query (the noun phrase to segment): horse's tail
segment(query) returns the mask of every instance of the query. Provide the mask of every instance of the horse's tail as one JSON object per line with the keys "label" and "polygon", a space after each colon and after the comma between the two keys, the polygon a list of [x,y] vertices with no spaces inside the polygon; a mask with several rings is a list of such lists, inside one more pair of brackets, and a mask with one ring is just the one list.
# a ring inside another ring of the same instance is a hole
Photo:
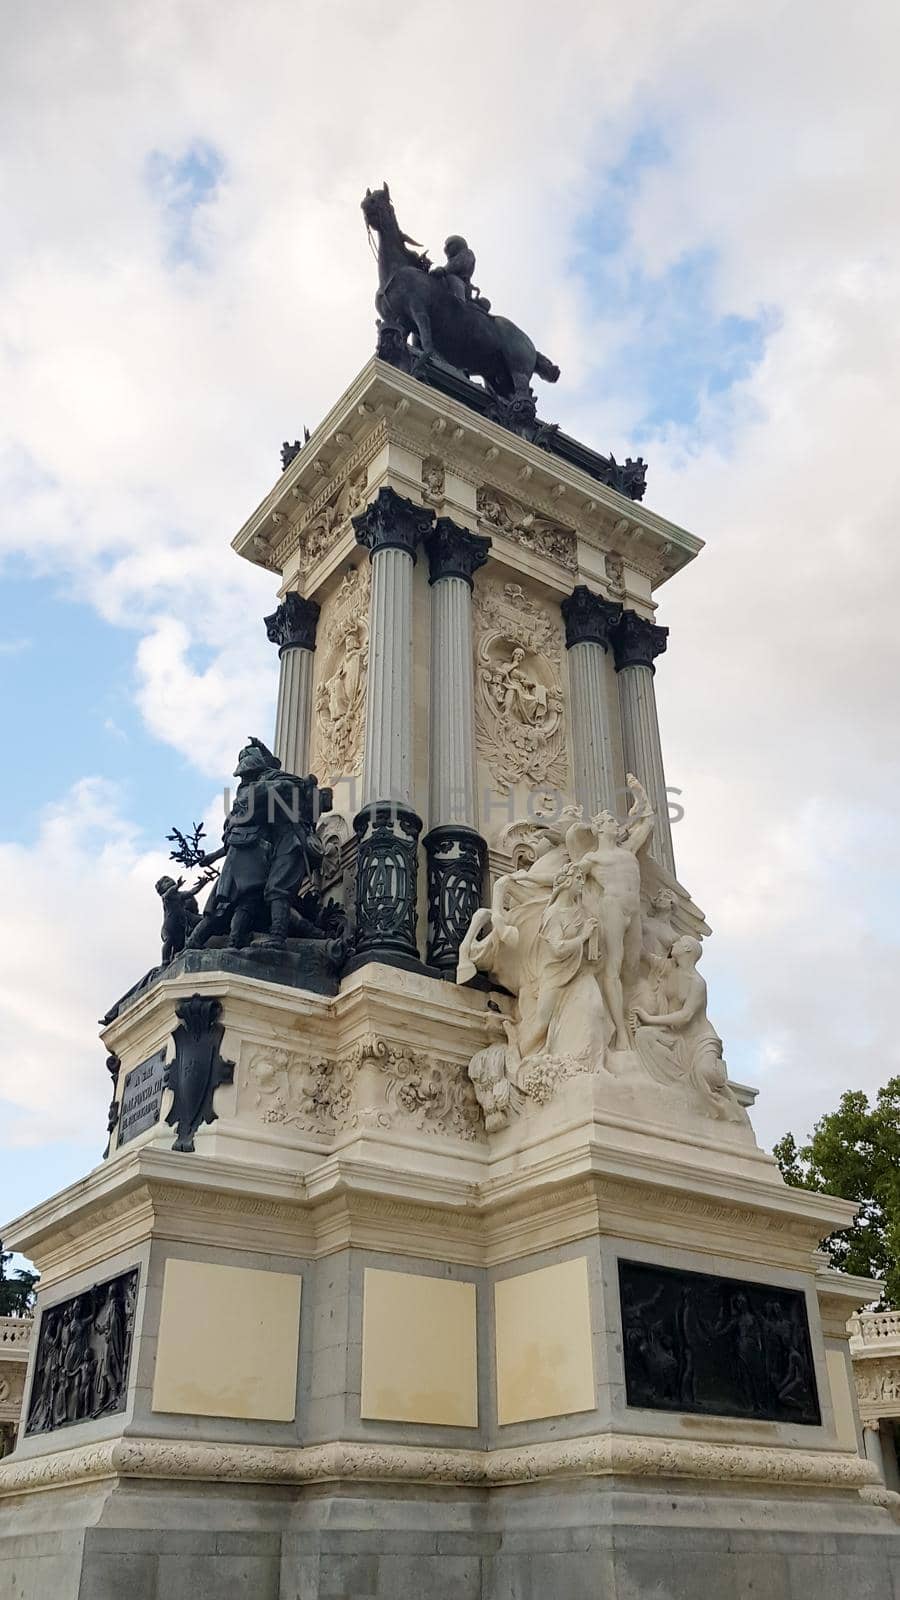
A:
{"label": "horse's tail", "polygon": [[545,356],[537,351],[535,365],[535,372],[542,380],[552,383],[557,382],[560,376],[560,369]]}

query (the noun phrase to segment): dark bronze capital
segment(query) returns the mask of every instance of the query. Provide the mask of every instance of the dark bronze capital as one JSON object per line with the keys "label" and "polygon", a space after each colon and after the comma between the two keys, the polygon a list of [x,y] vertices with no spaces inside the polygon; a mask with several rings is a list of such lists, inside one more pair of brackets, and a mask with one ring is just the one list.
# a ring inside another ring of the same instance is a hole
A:
{"label": "dark bronze capital", "polygon": [[666,651],[669,628],[655,624],[626,608],[611,633],[611,638],[617,672],[628,666],[647,666],[654,672],[654,657]]}
{"label": "dark bronze capital", "polygon": [[460,577],[472,588],[475,571],[487,561],[492,541],[489,537],[478,535],[446,517],[437,518],[433,527],[425,536],[423,542],[429,562],[429,581],[432,585],[444,578]]}
{"label": "dark bronze capital", "polygon": [[560,607],[565,625],[567,650],[580,643],[592,643],[600,645],[604,650],[608,649],[612,631],[622,614],[622,605],[607,600],[591,591],[584,585],[577,585],[570,596],[562,601]]}
{"label": "dark bronze capital", "polygon": [[395,548],[405,551],[415,562],[417,546],[432,526],[434,513],[397,494],[390,486],[384,486],[364,512],[351,518],[357,542],[369,551],[370,559],[381,550]]}
{"label": "dark bronze capital", "polygon": [[320,612],[320,605],[313,600],[305,598],[291,590],[274,613],[264,618],[268,640],[279,646],[279,656],[287,650],[300,647],[311,651],[315,649],[317,624]]}

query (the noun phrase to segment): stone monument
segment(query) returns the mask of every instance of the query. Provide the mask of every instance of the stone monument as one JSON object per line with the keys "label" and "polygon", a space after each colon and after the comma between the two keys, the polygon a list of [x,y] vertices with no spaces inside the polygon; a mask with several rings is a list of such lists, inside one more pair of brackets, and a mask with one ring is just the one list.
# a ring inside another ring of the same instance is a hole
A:
{"label": "stone monument", "polygon": [[273,573],[280,599],[264,626],[281,659],[274,749],[249,739],[221,843],[173,828],[173,873],[161,881],[164,958],[108,1009],[102,1034],[113,1091],[106,1155],[89,1174],[2,1230],[42,1273],[19,1443],[0,1469],[0,1594],[38,1600],[192,1600],[206,1594],[288,1600],[518,1597],[821,1600],[894,1593],[900,1580],[899,1500],[863,1449],[846,1324],[876,1289],[827,1267],[818,1244],[854,1216],[851,1203],[787,1187],[751,1129],[752,1090],[730,1080],[701,974],[706,919],[676,875],[653,680],[668,634],[657,618],[657,592],[700,552],[701,541],[644,506],[645,463],[601,455],[540,418],[531,380],[556,381],[557,368],[475,288],[473,249],[456,233],[439,268],[400,229],[386,184],[362,202],[379,262],[377,351],[308,439],[285,447],[281,476],[233,541],[238,555]]}

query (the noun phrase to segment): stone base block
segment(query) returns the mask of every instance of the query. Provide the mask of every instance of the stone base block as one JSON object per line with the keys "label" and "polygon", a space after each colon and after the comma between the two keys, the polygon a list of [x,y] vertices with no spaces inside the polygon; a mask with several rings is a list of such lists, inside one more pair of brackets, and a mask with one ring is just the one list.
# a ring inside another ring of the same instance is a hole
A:
{"label": "stone base block", "polygon": [[277,1487],[117,1483],[40,1493],[7,1507],[0,1542],[0,1595],[5,1600],[258,1600],[494,1600],[772,1600],[892,1600],[900,1594],[900,1538],[883,1512],[851,1495],[739,1495],[714,1489],[696,1496],[675,1485],[642,1489],[621,1481],[571,1480],[555,1484],[496,1490],[361,1487],[296,1491]]}

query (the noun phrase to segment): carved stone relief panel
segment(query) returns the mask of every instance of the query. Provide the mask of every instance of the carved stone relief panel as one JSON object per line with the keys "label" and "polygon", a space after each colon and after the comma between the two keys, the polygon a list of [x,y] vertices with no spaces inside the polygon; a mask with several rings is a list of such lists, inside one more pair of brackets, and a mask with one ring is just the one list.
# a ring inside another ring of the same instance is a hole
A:
{"label": "carved stone relief panel", "polygon": [[267,1123],[327,1137],[363,1125],[387,1130],[395,1128],[475,1142],[484,1138],[478,1104],[464,1064],[444,1060],[370,1036],[334,1060],[274,1046],[258,1046],[248,1050],[240,1081],[240,1107]]}
{"label": "carved stone relief panel", "polygon": [[322,782],[332,784],[361,772],[364,746],[370,582],[370,567],[366,564],[349,569],[343,578],[337,591],[326,604],[319,626],[317,655],[319,674],[315,698],[314,769]]}
{"label": "carved stone relief panel", "polygon": [[26,1430],[27,1435],[52,1431],[71,1424],[91,1420],[125,1409],[139,1271],[137,1267],[43,1311]]}
{"label": "carved stone relief panel", "polygon": [[577,569],[577,543],[575,534],[548,519],[535,514],[489,485],[484,485],[477,490],[477,507],[481,521],[489,531],[497,531],[529,551],[551,561],[573,574]]}
{"label": "carved stone relief panel", "polygon": [[900,1359],[895,1358],[891,1360],[856,1360],[854,1364],[854,1378],[857,1394],[860,1401],[871,1405],[883,1402],[900,1402]]}
{"label": "carved stone relief panel", "polygon": [[477,750],[488,766],[499,792],[504,795],[520,784],[566,787],[567,775],[564,702],[561,684],[561,634],[558,620],[518,584],[494,579],[475,586],[476,644],[476,688],[475,721]]}

